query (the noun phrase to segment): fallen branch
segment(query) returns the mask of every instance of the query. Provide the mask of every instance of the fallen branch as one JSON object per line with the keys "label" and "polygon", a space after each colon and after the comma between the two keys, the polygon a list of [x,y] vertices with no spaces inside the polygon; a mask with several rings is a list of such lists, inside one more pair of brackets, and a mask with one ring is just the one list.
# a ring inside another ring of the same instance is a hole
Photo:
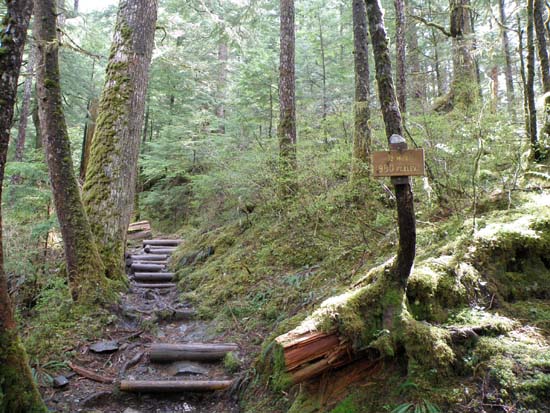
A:
{"label": "fallen branch", "polygon": [[145,353],[146,352],[142,351],[137,353],[134,357],[126,362],[122,367],[119,373],[119,377],[122,377],[125,373],[127,369],[132,367],[136,365],[141,359]]}
{"label": "fallen branch", "polygon": [[82,367],[76,365],[71,362],[67,363],[71,369],[76,373],[81,376],[100,383],[108,384],[112,384],[115,382],[115,378],[102,376],[92,371]]}

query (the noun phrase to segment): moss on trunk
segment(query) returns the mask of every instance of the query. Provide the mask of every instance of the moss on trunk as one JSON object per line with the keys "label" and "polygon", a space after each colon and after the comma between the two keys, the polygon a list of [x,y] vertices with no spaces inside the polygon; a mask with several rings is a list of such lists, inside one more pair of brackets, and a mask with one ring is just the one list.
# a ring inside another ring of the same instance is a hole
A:
{"label": "moss on trunk", "polygon": [[26,354],[22,346],[14,329],[9,329],[0,334],[0,413],[43,413],[48,412],[40,397],[38,390],[33,384],[33,380]]}

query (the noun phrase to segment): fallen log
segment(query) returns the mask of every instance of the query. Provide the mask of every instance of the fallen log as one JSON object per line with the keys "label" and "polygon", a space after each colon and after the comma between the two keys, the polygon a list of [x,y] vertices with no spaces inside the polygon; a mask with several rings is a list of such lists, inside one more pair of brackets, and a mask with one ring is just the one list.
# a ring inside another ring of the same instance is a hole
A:
{"label": "fallen log", "polygon": [[167,288],[171,288],[176,287],[176,283],[136,283],[132,285],[137,288],[149,288],[154,289]]}
{"label": "fallen log", "polygon": [[149,240],[144,240],[143,243],[144,246],[150,245],[153,246],[176,246],[182,243],[182,240],[178,239],[153,239]]}
{"label": "fallen log", "polygon": [[68,365],[73,371],[79,375],[94,381],[107,384],[111,384],[115,382],[115,378],[110,377],[102,376],[92,371],[80,366],[76,365],[69,361]]}
{"label": "fallen log", "polygon": [[196,361],[216,361],[222,359],[229,352],[238,350],[238,346],[235,344],[221,344],[199,343],[188,343],[184,344],[152,344],[149,355],[151,362],[167,362],[183,360]]}
{"label": "fallen log", "polygon": [[168,259],[168,255],[164,254],[141,254],[137,255],[130,255],[130,258],[135,261],[145,260],[148,261],[164,261]]}
{"label": "fallen log", "polygon": [[174,273],[160,273],[152,272],[154,273],[144,272],[139,272],[134,274],[134,280],[142,282],[168,282],[174,280]]}
{"label": "fallen log", "polygon": [[177,247],[173,247],[155,246],[146,246],[144,249],[146,253],[163,254],[170,255],[174,253],[176,251]]}
{"label": "fallen log", "polygon": [[132,262],[131,268],[133,272],[159,272],[165,269],[167,265],[155,264],[133,263]]}
{"label": "fallen log", "polygon": [[228,388],[233,384],[233,380],[184,380],[148,381],[136,381],[122,380],[120,383],[120,390],[126,392],[154,393],[177,392],[204,392],[209,391],[224,390]]}
{"label": "fallen log", "polygon": [[132,233],[142,231],[151,231],[151,226],[149,222],[150,221],[141,221],[129,224],[128,231],[128,233]]}
{"label": "fallen log", "polygon": [[148,238],[152,236],[152,232],[150,231],[138,231],[140,232],[136,232],[128,233],[127,238],[129,240],[133,240],[144,239]]}
{"label": "fallen log", "polygon": [[324,372],[344,365],[350,363],[356,359],[352,351],[351,345],[342,339],[335,333],[327,333],[316,331],[312,331],[298,328],[276,338],[273,344],[274,348],[272,351],[282,352],[284,362],[283,371],[276,372],[282,377],[285,377],[295,384],[305,381],[319,375]]}

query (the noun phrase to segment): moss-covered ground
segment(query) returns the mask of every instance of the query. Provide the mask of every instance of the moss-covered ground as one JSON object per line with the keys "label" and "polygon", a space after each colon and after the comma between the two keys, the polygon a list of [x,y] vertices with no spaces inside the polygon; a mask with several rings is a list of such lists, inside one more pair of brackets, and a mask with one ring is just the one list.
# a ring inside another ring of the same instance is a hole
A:
{"label": "moss-covered ground", "polygon": [[[256,209],[253,214],[222,225],[211,223],[198,229],[185,228],[186,242],[179,249],[174,261],[183,295],[196,304],[202,317],[215,319],[220,330],[231,330],[235,340],[247,348],[248,386],[242,395],[244,412],[390,412],[408,404],[411,410],[433,408],[443,412],[546,412],[550,403],[549,333],[550,325],[550,226],[549,198],[544,194],[518,195],[510,208],[490,209],[474,221],[455,216],[436,223],[419,222],[417,259],[407,290],[408,310],[417,323],[406,329],[408,354],[389,363],[385,368],[342,389],[329,401],[318,395],[326,391],[327,377],[307,385],[273,390],[264,376],[255,373],[262,344],[267,347],[274,337],[292,329],[309,316],[318,317],[319,328],[335,322],[341,335],[347,335],[360,346],[370,346],[372,342],[361,341],[369,327],[368,303],[363,302],[375,288],[376,269],[393,255],[396,239],[392,208],[377,189],[370,198],[342,185],[309,199],[275,202]],[[456,340],[452,333],[460,329],[476,331],[473,336]]]}

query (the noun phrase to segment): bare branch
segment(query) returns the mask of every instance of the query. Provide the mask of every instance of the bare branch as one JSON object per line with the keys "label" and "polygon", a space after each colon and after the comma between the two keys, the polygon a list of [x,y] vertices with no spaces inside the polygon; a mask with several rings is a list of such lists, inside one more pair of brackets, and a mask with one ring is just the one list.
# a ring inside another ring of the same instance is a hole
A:
{"label": "bare branch", "polygon": [[430,27],[436,28],[446,36],[449,37],[453,37],[451,33],[443,26],[433,22],[431,22],[422,17],[409,14],[408,16],[416,20],[421,22],[427,26]]}

